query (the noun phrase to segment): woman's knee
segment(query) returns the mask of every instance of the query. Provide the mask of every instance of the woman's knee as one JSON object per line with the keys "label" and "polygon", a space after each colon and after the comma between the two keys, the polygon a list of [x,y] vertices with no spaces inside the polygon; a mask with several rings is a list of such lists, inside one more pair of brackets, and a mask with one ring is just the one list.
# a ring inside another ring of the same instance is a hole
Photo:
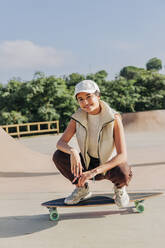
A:
{"label": "woman's knee", "polygon": [[53,155],[52,159],[55,164],[56,164],[57,161],[59,161],[60,155],[59,150],[56,150]]}
{"label": "woman's knee", "polygon": [[68,156],[66,155],[69,155],[59,150],[56,150],[53,155],[52,159],[56,166],[60,165],[65,163],[65,160],[68,160]]}
{"label": "woman's knee", "polygon": [[56,150],[53,155],[52,159],[57,168],[62,167],[68,166],[70,163],[70,155],[59,150]]}
{"label": "woman's knee", "polygon": [[118,166],[120,171],[120,175],[123,180],[124,183],[125,181],[126,185],[127,185],[131,179],[132,177],[132,173],[131,168],[128,164],[127,162],[125,163],[123,163]]}
{"label": "woman's knee", "polygon": [[132,177],[132,172],[130,167],[127,163],[123,163],[115,167],[109,171],[110,179],[114,184],[118,186],[119,185],[127,185],[128,187],[128,184],[130,181]]}

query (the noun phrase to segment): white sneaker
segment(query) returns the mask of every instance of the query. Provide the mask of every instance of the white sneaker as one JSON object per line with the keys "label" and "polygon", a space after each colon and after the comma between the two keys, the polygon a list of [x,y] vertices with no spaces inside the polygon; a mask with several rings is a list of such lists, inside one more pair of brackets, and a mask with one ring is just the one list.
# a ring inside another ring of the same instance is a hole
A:
{"label": "white sneaker", "polygon": [[114,200],[117,206],[121,208],[124,207],[128,206],[129,202],[129,196],[126,191],[126,187],[125,186],[121,188],[116,188],[118,187],[114,186],[115,199]]}
{"label": "white sneaker", "polygon": [[85,199],[89,198],[92,194],[89,190],[89,186],[87,184],[82,187],[76,187],[74,191],[66,198],[65,197],[64,203],[68,205],[72,205],[76,204]]}

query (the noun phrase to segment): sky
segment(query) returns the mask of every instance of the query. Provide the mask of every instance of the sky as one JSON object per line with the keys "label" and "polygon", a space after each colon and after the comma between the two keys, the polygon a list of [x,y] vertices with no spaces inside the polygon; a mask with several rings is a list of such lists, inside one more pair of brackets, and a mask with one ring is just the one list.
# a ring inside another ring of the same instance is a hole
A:
{"label": "sky", "polygon": [[0,0],[0,83],[4,84],[14,77],[19,78],[24,81],[32,79],[36,71],[44,72],[47,76],[52,75],[59,76],[68,75],[72,73],[78,73],[86,75],[90,73],[95,73],[100,70],[106,70],[108,73],[108,78],[113,79],[117,75],[124,66],[135,66],[145,68],[147,61],[151,58],[156,57],[162,60],[163,68],[161,73],[165,74],[165,0],[4,0]]}

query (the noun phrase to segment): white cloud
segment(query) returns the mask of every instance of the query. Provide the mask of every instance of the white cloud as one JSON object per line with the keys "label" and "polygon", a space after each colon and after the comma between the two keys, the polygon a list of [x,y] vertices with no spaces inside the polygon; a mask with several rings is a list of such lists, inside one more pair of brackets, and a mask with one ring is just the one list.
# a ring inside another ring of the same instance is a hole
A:
{"label": "white cloud", "polygon": [[22,40],[17,40],[15,41],[5,41],[0,43],[0,69],[10,70],[17,69],[15,70],[20,70],[24,69],[27,70],[31,69],[35,70],[38,69],[62,67],[70,63],[73,59],[71,52],[67,51],[58,51],[55,47],[45,46],[41,46],[34,43],[30,41]]}

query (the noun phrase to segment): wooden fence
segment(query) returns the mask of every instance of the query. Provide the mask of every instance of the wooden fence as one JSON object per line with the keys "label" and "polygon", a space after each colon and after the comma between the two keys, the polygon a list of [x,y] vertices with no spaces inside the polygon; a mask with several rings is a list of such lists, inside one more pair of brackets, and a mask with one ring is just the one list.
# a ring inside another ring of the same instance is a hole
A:
{"label": "wooden fence", "polygon": [[26,134],[28,135],[36,133],[44,133],[55,132],[59,133],[59,121],[50,121],[48,122],[41,122],[25,123],[21,124],[5,125],[1,126],[6,132],[12,136],[16,136],[19,137]]}

